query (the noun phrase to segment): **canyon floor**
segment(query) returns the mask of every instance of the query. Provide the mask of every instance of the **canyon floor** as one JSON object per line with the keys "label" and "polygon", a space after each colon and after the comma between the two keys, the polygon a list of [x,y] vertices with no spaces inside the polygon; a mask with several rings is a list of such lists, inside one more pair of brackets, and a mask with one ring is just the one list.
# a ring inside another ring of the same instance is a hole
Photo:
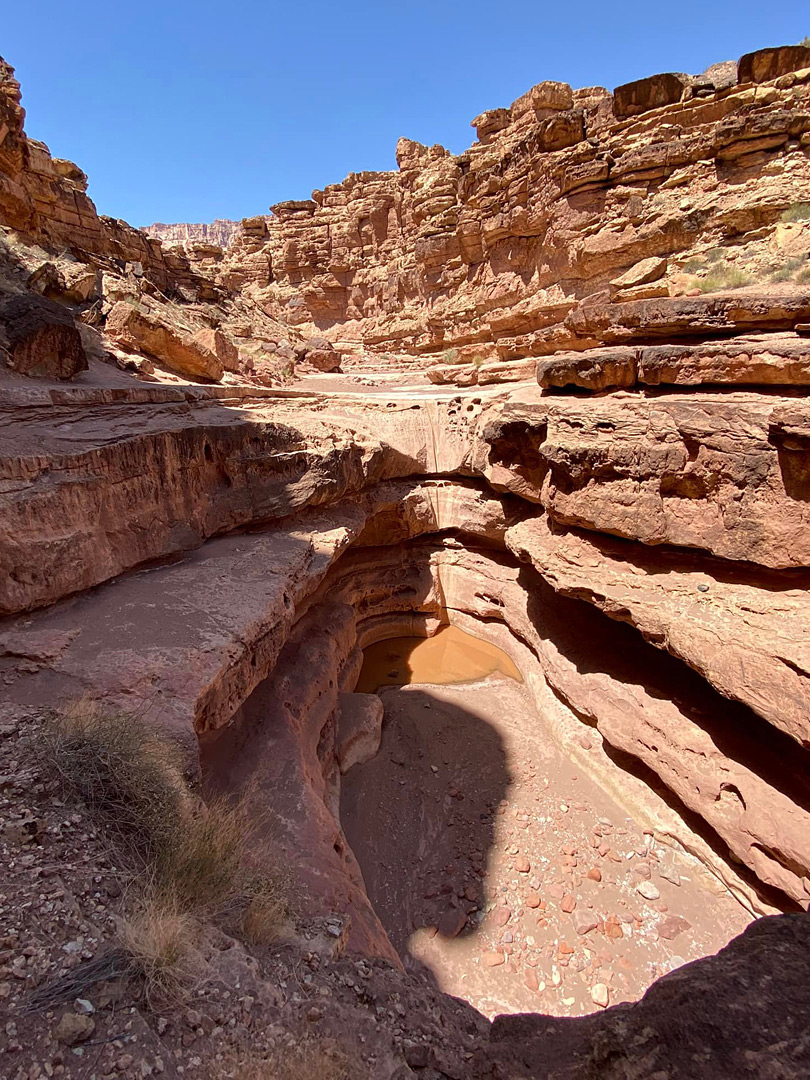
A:
{"label": "canyon floor", "polygon": [[750,916],[697,862],[657,844],[582,768],[575,767],[551,739],[524,686],[505,673],[475,680],[474,671],[497,665],[509,671],[509,657],[451,627],[425,642],[389,640],[369,649],[359,685],[367,689],[378,677],[390,682],[408,675],[409,685],[380,691],[385,707],[381,747],[374,759],[347,772],[342,784],[341,821],[361,867],[369,898],[408,969],[427,969],[440,989],[468,1001],[485,1015],[537,1011],[556,1016],[574,1016],[593,1011],[595,1003],[636,1001],[655,979],[686,962],[715,952],[750,923]]}

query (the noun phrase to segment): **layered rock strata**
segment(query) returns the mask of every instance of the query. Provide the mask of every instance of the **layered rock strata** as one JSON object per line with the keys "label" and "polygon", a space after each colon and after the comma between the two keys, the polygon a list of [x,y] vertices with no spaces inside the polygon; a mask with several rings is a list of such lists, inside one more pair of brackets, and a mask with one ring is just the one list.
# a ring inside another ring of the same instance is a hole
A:
{"label": "layered rock strata", "polygon": [[[253,224],[231,248],[225,265],[241,265],[258,247],[268,254],[271,272],[253,274],[251,286],[296,325],[324,330],[339,339],[356,338],[372,349],[424,353],[459,347],[463,358],[508,359],[597,344],[631,305],[690,290],[685,263],[699,286],[718,255],[755,281],[781,270],[785,259],[807,253],[801,228],[779,220],[797,204],[810,199],[808,162],[810,54],[800,49],[781,52],[775,68],[766,57],[740,64],[735,78],[698,81],[682,76],[658,76],[609,92],[601,88],[573,91],[562,83],[541,83],[506,109],[492,110],[473,121],[479,141],[459,157],[403,139],[397,147],[399,172],[357,174],[314,194],[311,201],[277,204],[269,221]],[[687,300],[683,315],[662,317],[658,333],[671,337],[670,322],[696,332]],[[781,71],[766,83],[752,78],[753,67]],[[713,334],[723,326],[718,312],[708,321]]]}
{"label": "layered rock strata", "polygon": [[[805,850],[810,799],[800,762],[807,736],[803,654],[806,592],[801,579],[773,594],[773,574],[702,555],[621,548],[622,541],[595,542],[557,518],[554,502],[495,497],[481,481],[506,488],[503,445],[504,430],[518,423],[517,446],[528,426],[512,420],[510,403],[497,398],[402,402],[312,401],[312,414],[331,431],[323,450],[292,415],[281,429],[292,452],[274,444],[261,416],[198,429],[220,456],[195,452],[196,470],[169,468],[150,505],[137,505],[154,525],[139,529],[117,468],[141,444],[139,477],[158,448],[186,446],[188,421],[173,435],[170,414],[158,407],[156,431],[116,440],[95,492],[78,480],[89,501],[77,503],[70,467],[58,470],[65,484],[50,494],[50,512],[63,523],[72,504],[75,528],[94,552],[109,551],[119,564],[96,562],[98,579],[238,524],[257,526],[270,517],[288,519],[257,534],[212,541],[176,566],[148,570],[10,628],[4,643],[12,684],[33,663],[33,687],[44,678],[39,665],[60,671],[61,694],[90,694],[149,709],[159,700],[161,718],[184,739],[228,727],[244,699],[272,673],[289,641],[316,631],[293,630],[317,601],[316,626],[329,625],[330,676],[312,680],[331,720],[316,723],[318,746],[339,708],[338,693],[351,690],[360,646],[408,627],[427,632],[458,612],[486,628],[496,619],[527,648],[537,684],[551,688],[576,717],[596,726],[609,744],[643,763],[764,883],[807,905],[810,850]],[[191,490],[208,511],[195,536],[155,530],[154,522],[176,516]],[[87,581],[44,574],[53,599],[87,585]],[[42,525],[47,504],[16,496],[17,512]],[[112,534],[94,508],[121,492]],[[134,536],[148,536],[155,548],[126,548],[120,543],[122,517]],[[112,649],[95,635],[70,635],[70,625],[106,625]],[[187,599],[204,577],[205,620]],[[43,566],[43,556],[18,545],[20,564]],[[8,607],[26,583],[21,569],[10,581]],[[222,457],[225,433],[235,441],[235,462]],[[327,775],[338,775],[333,735],[327,764]],[[635,630],[603,620],[583,599]],[[772,752],[757,748],[770,724]],[[142,626],[133,617],[144,603],[151,609]],[[215,400],[195,409],[202,420],[213,406]],[[43,586],[31,580],[29,605]],[[641,639],[673,655],[668,661]],[[548,453],[545,441],[537,440],[539,458]],[[535,489],[545,499],[546,478]],[[16,528],[18,539],[36,530]],[[263,452],[243,457],[252,444]]]}
{"label": "layered rock strata", "polygon": [[[390,636],[430,634],[449,621],[495,643],[515,660],[550,737],[663,840],[696,859],[752,913],[810,907],[808,571],[810,248],[810,50],[794,47],[760,52],[696,78],[672,73],[608,91],[541,82],[514,104],[476,117],[477,143],[462,156],[401,141],[398,173],[363,174],[245,223],[227,252],[205,240],[188,240],[180,252],[94,213],[79,171],[24,135],[17,83],[4,67],[0,100],[0,213],[3,217],[0,402],[0,670],[9,707],[52,707],[81,694],[164,725],[185,748],[190,769],[212,789],[245,790],[275,809],[262,834],[295,868],[303,912],[351,915],[350,949],[399,963],[368,899],[338,814],[340,773],[374,748],[380,702],[354,693],[363,647]],[[559,1038],[538,1021],[526,1027],[525,1039]]]}
{"label": "layered rock strata", "polygon": [[183,223],[167,224],[156,222],[149,226],[143,227],[141,231],[170,245],[181,244],[187,241],[198,241],[207,242],[223,248],[227,248],[239,231],[239,222],[227,219],[217,219],[210,223]]}

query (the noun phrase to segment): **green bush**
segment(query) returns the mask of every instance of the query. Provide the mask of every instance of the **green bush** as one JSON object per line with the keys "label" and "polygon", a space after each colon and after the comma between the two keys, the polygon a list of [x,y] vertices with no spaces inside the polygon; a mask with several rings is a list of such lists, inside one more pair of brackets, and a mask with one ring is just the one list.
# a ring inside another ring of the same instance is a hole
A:
{"label": "green bush", "polygon": [[711,271],[704,279],[696,279],[695,286],[703,293],[709,293],[743,287],[751,283],[752,279],[750,275],[734,267],[722,267]]}
{"label": "green bush", "polygon": [[790,223],[810,220],[810,203],[796,203],[786,209],[780,214],[779,219],[781,222]]}
{"label": "green bush", "polygon": [[807,256],[801,256],[786,260],[783,265],[776,270],[771,275],[771,281],[776,282],[786,282],[796,279],[797,272],[807,265]]}

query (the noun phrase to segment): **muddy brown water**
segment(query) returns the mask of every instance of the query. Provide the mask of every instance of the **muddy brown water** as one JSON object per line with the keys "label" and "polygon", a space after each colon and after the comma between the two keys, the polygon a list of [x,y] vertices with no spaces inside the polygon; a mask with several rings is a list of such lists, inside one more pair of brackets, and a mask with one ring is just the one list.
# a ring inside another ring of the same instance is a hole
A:
{"label": "muddy brown water", "polygon": [[404,637],[377,642],[364,650],[364,662],[356,688],[357,692],[374,693],[380,686],[425,683],[440,685],[470,682],[498,674],[522,682],[522,676],[513,661],[500,649],[453,626],[446,626],[430,638]]}
{"label": "muddy brown water", "polygon": [[[400,638],[369,646],[357,690],[380,693],[385,709],[381,749],[374,759],[349,771],[342,780],[341,823],[362,870],[368,895],[405,966],[426,968],[441,989],[465,999],[485,1013],[540,1011],[555,1015],[580,1015],[594,1010],[593,986],[607,985],[611,1003],[636,1000],[658,975],[720,948],[751,919],[729,894],[719,891],[695,860],[658,845],[597,783],[574,765],[548,734],[515,665],[501,650],[452,626],[430,639]],[[652,886],[652,901],[638,891],[643,881]]]}

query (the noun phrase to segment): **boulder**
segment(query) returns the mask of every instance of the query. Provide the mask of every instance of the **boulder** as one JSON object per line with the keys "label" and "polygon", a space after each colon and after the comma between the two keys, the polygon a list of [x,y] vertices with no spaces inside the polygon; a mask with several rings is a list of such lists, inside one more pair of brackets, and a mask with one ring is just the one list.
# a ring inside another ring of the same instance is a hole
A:
{"label": "boulder", "polygon": [[575,387],[591,390],[601,390],[632,386],[636,383],[637,349],[619,346],[594,349],[583,352],[562,352],[539,362],[537,366],[537,381],[543,389]]}
{"label": "boulder", "polygon": [[614,112],[617,118],[622,119],[632,117],[647,111],[678,102],[691,81],[688,75],[677,73],[662,73],[621,85],[614,90]]}
{"label": "boulder", "polygon": [[191,340],[214,354],[227,372],[239,372],[239,350],[223,332],[217,329],[205,329],[197,332]]}
{"label": "boulder", "polygon": [[11,297],[0,305],[0,330],[5,336],[6,362],[11,369],[27,376],[46,378],[69,379],[87,369],[88,363],[80,333],[70,313],[57,303],[43,296],[29,294]]}
{"label": "boulder", "polygon": [[311,366],[322,372],[334,372],[340,370],[340,355],[328,339],[321,337],[311,337],[296,345],[295,353],[299,358]]}
{"label": "boulder", "polygon": [[665,274],[667,267],[667,260],[662,258],[650,257],[639,262],[619,276],[611,280],[610,285],[616,289],[626,289],[648,284],[658,280]]}
{"label": "boulder", "polygon": [[223,367],[216,354],[189,335],[170,328],[154,315],[146,312],[125,301],[118,301],[108,315],[105,328],[107,335],[122,347],[147,354],[163,365],[183,375],[213,381],[222,379]]}
{"label": "boulder", "polygon": [[739,59],[737,67],[737,78],[739,83],[761,83],[773,80],[780,76],[797,70],[810,68],[810,47],[803,45],[789,45],[780,47],[760,49],[744,55]]}
{"label": "boulder", "polygon": [[27,281],[28,288],[35,293],[57,300],[69,303],[82,304],[100,297],[101,273],[93,267],[79,262],[63,262],[58,266],[51,262],[44,262],[32,272]]}
{"label": "boulder", "polygon": [[70,262],[62,265],[61,269],[65,284],[61,294],[57,298],[67,303],[82,304],[100,297],[100,288],[101,274],[95,267],[79,262]]}
{"label": "boulder", "polygon": [[345,773],[356,764],[362,764],[372,759],[378,752],[380,747],[384,709],[382,701],[376,694],[340,692],[338,696],[338,734],[336,754],[341,774]]}

